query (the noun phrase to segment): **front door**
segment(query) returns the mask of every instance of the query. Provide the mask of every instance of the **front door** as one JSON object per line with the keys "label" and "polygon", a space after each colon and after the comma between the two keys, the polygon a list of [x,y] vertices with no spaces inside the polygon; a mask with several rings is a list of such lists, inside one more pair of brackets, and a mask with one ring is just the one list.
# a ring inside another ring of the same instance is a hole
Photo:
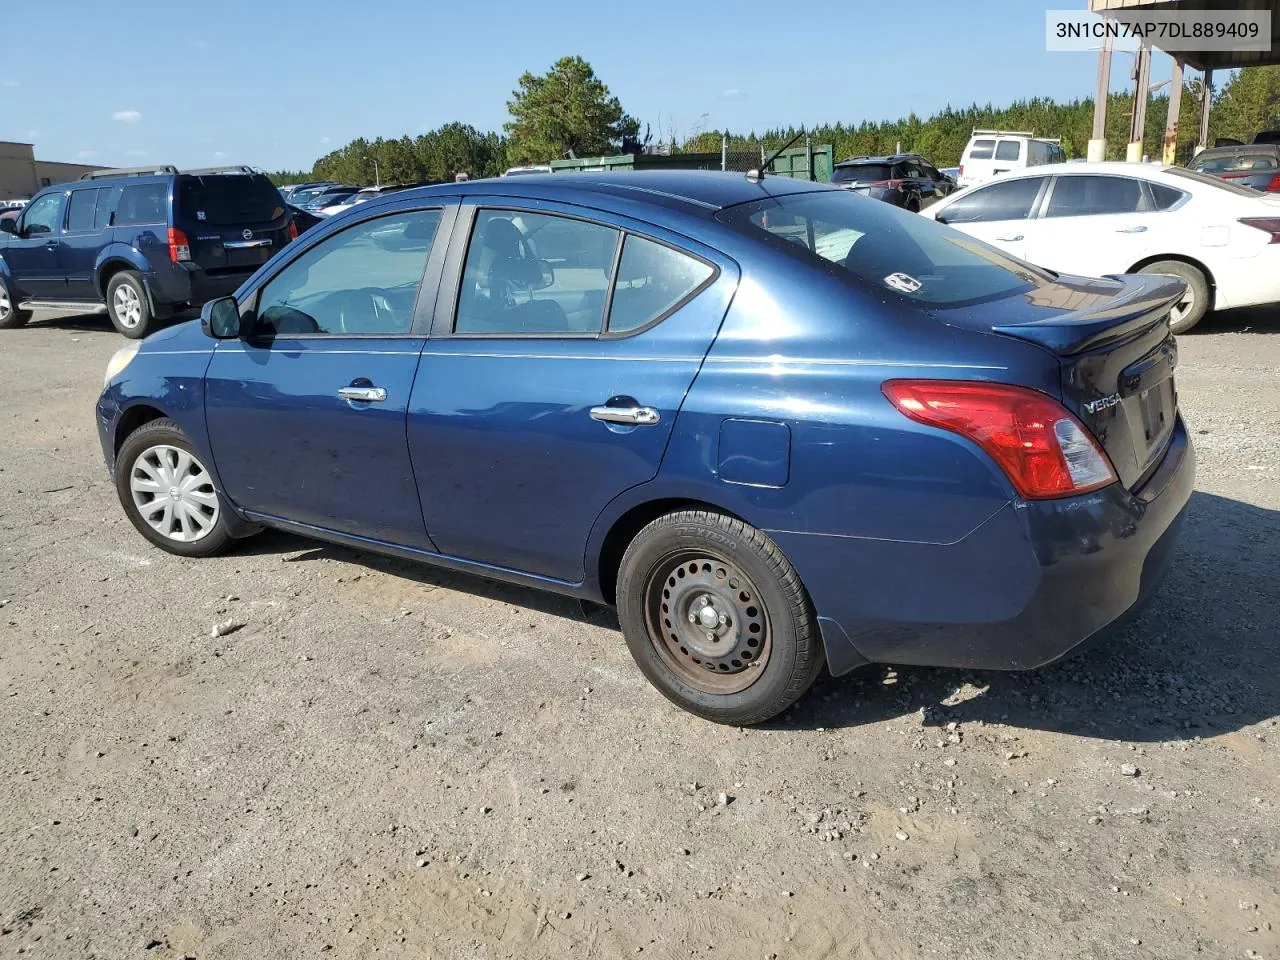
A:
{"label": "front door", "polygon": [[454,207],[438,205],[430,209],[399,209],[355,224],[306,247],[256,291],[241,309],[247,329],[244,339],[219,342],[206,375],[206,412],[211,444],[224,494],[250,514],[429,550],[405,434],[407,408],[433,306],[443,252],[434,241],[437,235],[447,237]]}
{"label": "front door", "polygon": [[18,299],[64,299],[68,293],[61,263],[62,216],[65,196],[61,193],[50,193],[39,196],[27,206],[17,224],[17,232],[1,250],[8,267]]}
{"label": "front door", "polygon": [[459,217],[470,225],[456,231],[446,270],[457,289],[442,288],[433,336],[425,348],[409,409],[409,437],[427,528],[444,554],[569,582],[583,580],[585,545],[592,525],[613,497],[656,476],[677,413],[722,320],[739,275],[732,262],[700,246],[643,224],[591,222],[569,215],[576,208],[522,201],[518,207],[482,206]]}
{"label": "front door", "polygon": [[1019,177],[997,181],[970,189],[947,206],[937,218],[941,221],[992,245],[1013,256],[1025,259],[1028,233],[1033,216],[1048,177]]}

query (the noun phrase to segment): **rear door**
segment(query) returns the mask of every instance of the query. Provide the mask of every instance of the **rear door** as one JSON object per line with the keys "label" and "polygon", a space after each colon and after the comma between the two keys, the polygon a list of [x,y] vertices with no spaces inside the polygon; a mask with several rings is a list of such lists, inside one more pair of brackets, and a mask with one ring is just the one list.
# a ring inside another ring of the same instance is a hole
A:
{"label": "rear door", "polygon": [[175,185],[174,224],[187,235],[192,260],[210,277],[250,275],[290,241],[284,201],[266,176],[238,173],[180,174]]}
{"label": "rear door", "polygon": [[1027,159],[1026,154],[1027,142],[1020,138],[999,137],[996,141],[991,174],[996,175],[1027,166]]}
{"label": "rear door", "polygon": [[1144,181],[1133,177],[1085,174],[1068,174],[1053,178],[1039,218],[1026,224],[1025,260],[1059,272],[1088,276],[1123,273],[1150,253],[1169,248],[1170,238],[1162,234],[1167,217],[1156,209]]}
{"label": "rear door", "polygon": [[998,181],[971,189],[960,195],[937,214],[938,220],[989,243],[1016,257],[1025,258],[1028,231],[1049,177],[1018,177]]}
{"label": "rear door", "polygon": [[97,286],[94,268],[99,254],[111,239],[110,219],[111,199],[116,188],[112,186],[90,186],[72,190],[69,197],[62,240],[62,263],[66,278],[68,299],[84,301],[102,301],[103,295]]}
{"label": "rear door", "polygon": [[409,442],[428,530],[442,553],[569,582],[583,580],[586,537],[605,506],[620,493],[655,476],[683,399],[718,330],[739,275],[733,262],[702,245],[651,226],[558,203],[480,199],[462,215],[445,273],[454,281],[442,288],[433,335],[425,349],[409,410]]}
{"label": "rear door", "polygon": [[300,250],[241,306],[248,329],[243,340],[219,341],[206,375],[206,415],[210,439],[224,493],[253,515],[429,550],[406,440],[406,411],[434,303],[444,246],[455,207],[447,199],[426,208],[401,209],[365,219]]}
{"label": "rear door", "polygon": [[9,237],[8,244],[1,248],[19,298],[49,299],[66,299],[67,287],[61,261],[62,233],[65,205],[65,194],[61,192],[42,194],[27,205],[18,221],[16,234]]}

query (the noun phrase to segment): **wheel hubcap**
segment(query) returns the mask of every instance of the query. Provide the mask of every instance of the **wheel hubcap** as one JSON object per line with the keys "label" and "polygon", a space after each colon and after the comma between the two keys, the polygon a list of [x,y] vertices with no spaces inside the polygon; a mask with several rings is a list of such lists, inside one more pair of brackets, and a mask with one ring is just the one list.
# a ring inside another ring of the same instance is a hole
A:
{"label": "wheel hubcap", "polygon": [[754,583],[733,563],[706,554],[682,553],[657,564],[646,585],[646,612],[649,638],[662,661],[687,684],[702,691],[721,695],[743,691],[758,679],[771,650],[768,616]]}
{"label": "wheel hubcap", "polygon": [[136,458],[130,472],[130,489],[135,507],[146,524],[168,539],[186,543],[198,541],[210,533],[217,524],[220,507],[211,477],[200,462],[187,451],[171,445],[156,445],[146,449]]}
{"label": "wheel hubcap", "polygon": [[123,326],[130,328],[136,327],[141,319],[141,302],[136,292],[129,285],[122,285],[116,289],[114,296],[114,305],[117,318]]}
{"label": "wheel hubcap", "polygon": [[7,289],[0,283],[0,321],[7,319],[12,309],[12,304]]}
{"label": "wheel hubcap", "polygon": [[1173,322],[1179,322],[1191,313],[1195,305],[1195,296],[1188,285],[1186,297],[1173,307],[1171,311],[1171,317]]}

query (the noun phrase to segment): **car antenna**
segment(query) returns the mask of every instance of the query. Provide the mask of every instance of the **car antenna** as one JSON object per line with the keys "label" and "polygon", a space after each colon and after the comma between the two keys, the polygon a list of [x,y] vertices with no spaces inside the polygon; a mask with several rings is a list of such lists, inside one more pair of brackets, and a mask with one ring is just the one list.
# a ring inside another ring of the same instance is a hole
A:
{"label": "car antenna", "polygon": [[757,168],[749,170],[746,175],[747,179],[758,182],[763,180],[767,170],[775,160],[806,133],[803,128],[781,147],[776,150]]}

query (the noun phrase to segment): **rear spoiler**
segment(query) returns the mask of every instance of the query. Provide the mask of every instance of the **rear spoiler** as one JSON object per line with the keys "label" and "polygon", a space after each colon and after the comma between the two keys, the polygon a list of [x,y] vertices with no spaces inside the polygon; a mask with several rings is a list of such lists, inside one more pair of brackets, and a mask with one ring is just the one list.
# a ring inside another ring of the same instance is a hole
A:
{"label": "rear spoiler", "polygon": [[1185,294],[1186,283],[1176,277],[1157,275],[1110,275],[1105,278],[1123,283],[1124,290],[1098,307],[1088,307],[1029,323],[997,325],[992,328],[994,332],[1035,343],[1059,355],[1071,355],[1128,338],[1152,326],[1168,315],[1171,309]]}

